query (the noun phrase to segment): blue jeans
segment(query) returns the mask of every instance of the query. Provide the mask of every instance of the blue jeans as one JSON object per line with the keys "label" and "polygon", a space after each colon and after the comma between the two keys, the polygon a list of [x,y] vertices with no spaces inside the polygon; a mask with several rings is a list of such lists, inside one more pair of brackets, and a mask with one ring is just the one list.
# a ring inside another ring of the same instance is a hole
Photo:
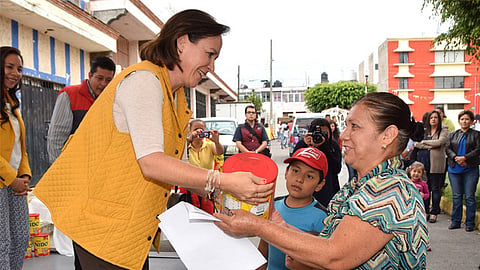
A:
{"label": "blue jeans", "polygon": [[451,173],[451,172],[448,173],[453,195],[452,221],[452,225],[459,225],[461,224],[463,208],[463,194],[466,198],[466,218],[465,225],[468,227],[473,227],[475,224],[475,219],[476,205],[475,194],[479,176],[479,170],[477,166],[476,168],[472,168],[467,172],[460,174]]}

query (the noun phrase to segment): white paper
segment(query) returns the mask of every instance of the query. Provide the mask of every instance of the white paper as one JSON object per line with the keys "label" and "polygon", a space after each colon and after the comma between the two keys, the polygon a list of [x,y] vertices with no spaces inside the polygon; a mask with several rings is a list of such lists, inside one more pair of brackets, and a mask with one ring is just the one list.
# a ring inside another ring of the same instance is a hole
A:
{"label": "white paper", "polygon": [[242,270],[255,269],[267,262],[258,250],[248,238],[234,238],[226,234],[216,226],[213,222],[219,219],[188,203],[180,202],[163,213],[159,216],[160,222],[159,227],[166,236],[187,268],[191,270],[202,270],[206,269],[215,270]]}

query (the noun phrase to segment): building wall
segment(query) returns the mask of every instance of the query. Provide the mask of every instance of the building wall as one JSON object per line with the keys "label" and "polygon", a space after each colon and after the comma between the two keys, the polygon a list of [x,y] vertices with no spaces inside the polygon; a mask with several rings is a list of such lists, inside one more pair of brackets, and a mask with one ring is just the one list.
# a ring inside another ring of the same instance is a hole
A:
{"label": "building wall", "polygon": [[377,91],[380,92],[387,92],[388,90],[389,77],[388,76],[388,61],[389,57],[388,48],[388,41],[386,41],[380,45],[378,49],[378,78]]}
{"label": "building wall", "polygon": [[[89,53],[79,48],[65,43],[60,40],[55,39],[55,37],[25,26],[19,22],[0,16],[0,46],[13,46],[18,47],[22,54],[24,61],[24,73],[29,76],[41,78],[48,81],[65,84],[78,84],[83,79],[88,76],[89,66]],[[67,62],[67,53],[71,57]]]}
{"label": "building wall", "polygon": [[[480,91],[480,77],[479,66],[474,64],[469,64],[471,65],[466,65],[465,70],[466,72],[471,74],[471,76],[465,77],[465,88],[469,88],[469,91],[466,91],[465,96],[466,99],[472,102],[472,103],[465,106],[465,109],[470,109],[476,114],[480,113],[479,103],[480,99],[478,96]],[[465,56],[465,61],[474,62],[474,60],[469,56]]]}
{"label": "building wall", "polygon": [[[464,109],[470,109],[475,113],[479,113],[478,104],[475,99],[476,93],[480,90],[478,65],[469,61],[469,56],[465,55],[465,62],[442,64],[435,63],[435,50],[440,49],[433,46],[433,38],[412,38],[410,39],[389,39],[378,48],[379,61],[379,80],[378,91],[383,91],[384,85],[388,86],[388,91],[396,94],[409,104],[415,119],[420,120],[425,112],[433,110],[436,105],[444,105],[447,117],[451,118],[456,122],[458,112]],[[435,76],[463,76],[458,74],[465,74],[464,79],[464,88],[442,89],[435,89]],[[408,89],[399,89],[399,77],[408,76]],[[408,51],[408,64],[399,64],[399,53]]]}
{"label": "building wall", "polygon": [[11,39],[12,41],[11,34],[11,30],[10,28],[11,20],[5,17],[0,16],[0,44],[4,45],[11,44]]}
{"label": "building wall", "polygon": [[[423,114],[427,111],[430,111],[434,109],[434,105],[430,104],[434,98],[434,92],[429,90],[434,88],[434,78],[429,76],[434,72],[434,66],[429,64],[435,62],[435,53],[430,51],[431,47],[431,40],[426,40],[424,41],[409,41],[409,46],[416,51],[409,53],[409,63],[414,63],[414,65],[409,67],[410,72],[415,76],[409,80],[409,89],[413,89],[415,91],[409,92],[408,97],[414,104],[410,106],[414,116],[418,120],[422,119]],[[391,79],[396,80],[398,89],[398,79]],[[396,60],[398,63],[398,54]]]}
{"label": "building wall", "polygon": [[375,76],[375,69],[374,64],[375,66],[374,59],[374,55],[373,53],[369,55],[368,60],[368,64],[367,71],[368,69],[367,75],[368,73],[368,83],[373,83],[378,80],[377,79]]}

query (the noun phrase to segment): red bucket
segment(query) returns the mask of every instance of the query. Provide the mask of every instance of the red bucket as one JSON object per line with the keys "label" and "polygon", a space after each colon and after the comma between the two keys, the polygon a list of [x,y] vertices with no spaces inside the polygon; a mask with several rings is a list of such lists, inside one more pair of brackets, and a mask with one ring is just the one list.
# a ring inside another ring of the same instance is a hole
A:
{"label": "red bucket", "polygon": [[[227,173],[236,172],[250,172],[256,176],[266,179],[268,183],[275,183],[278,172],[278,168],[275,162],[271,159],[262,154],[252,153],[239,153],[228,158],[225,162],[222,170]],[[246,203],[239,200],[229,193],[227,192],[222,194],[221,203],[221,210],[224,214],[227,212],[225,208],[232,209],[243,209],[268,220],[273,206],[274,193],[272,193],[269,197],[267,202],[256,205]]]}

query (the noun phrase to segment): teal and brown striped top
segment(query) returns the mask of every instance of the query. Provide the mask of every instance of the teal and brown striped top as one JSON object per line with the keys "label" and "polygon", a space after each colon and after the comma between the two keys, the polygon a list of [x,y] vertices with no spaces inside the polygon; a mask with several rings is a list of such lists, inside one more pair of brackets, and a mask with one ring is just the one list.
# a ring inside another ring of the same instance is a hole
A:
{"label": "teal and brown striped top", "polygon": [[422,198],[415,186],[403,170],[399,169],[401,165],[400,159],[395,157],[380,164],[369,173],[361,178],[353,178],[333,197],[328,207],[329,215],[324,221],[325,226],[319,237],[328,238],[334,231],[344,216],[349,215],[356,216],[387,233],[395,235],[388,243],[370,259],[356,269],[425,269],[427,248],[429,241],[425,210]]}

